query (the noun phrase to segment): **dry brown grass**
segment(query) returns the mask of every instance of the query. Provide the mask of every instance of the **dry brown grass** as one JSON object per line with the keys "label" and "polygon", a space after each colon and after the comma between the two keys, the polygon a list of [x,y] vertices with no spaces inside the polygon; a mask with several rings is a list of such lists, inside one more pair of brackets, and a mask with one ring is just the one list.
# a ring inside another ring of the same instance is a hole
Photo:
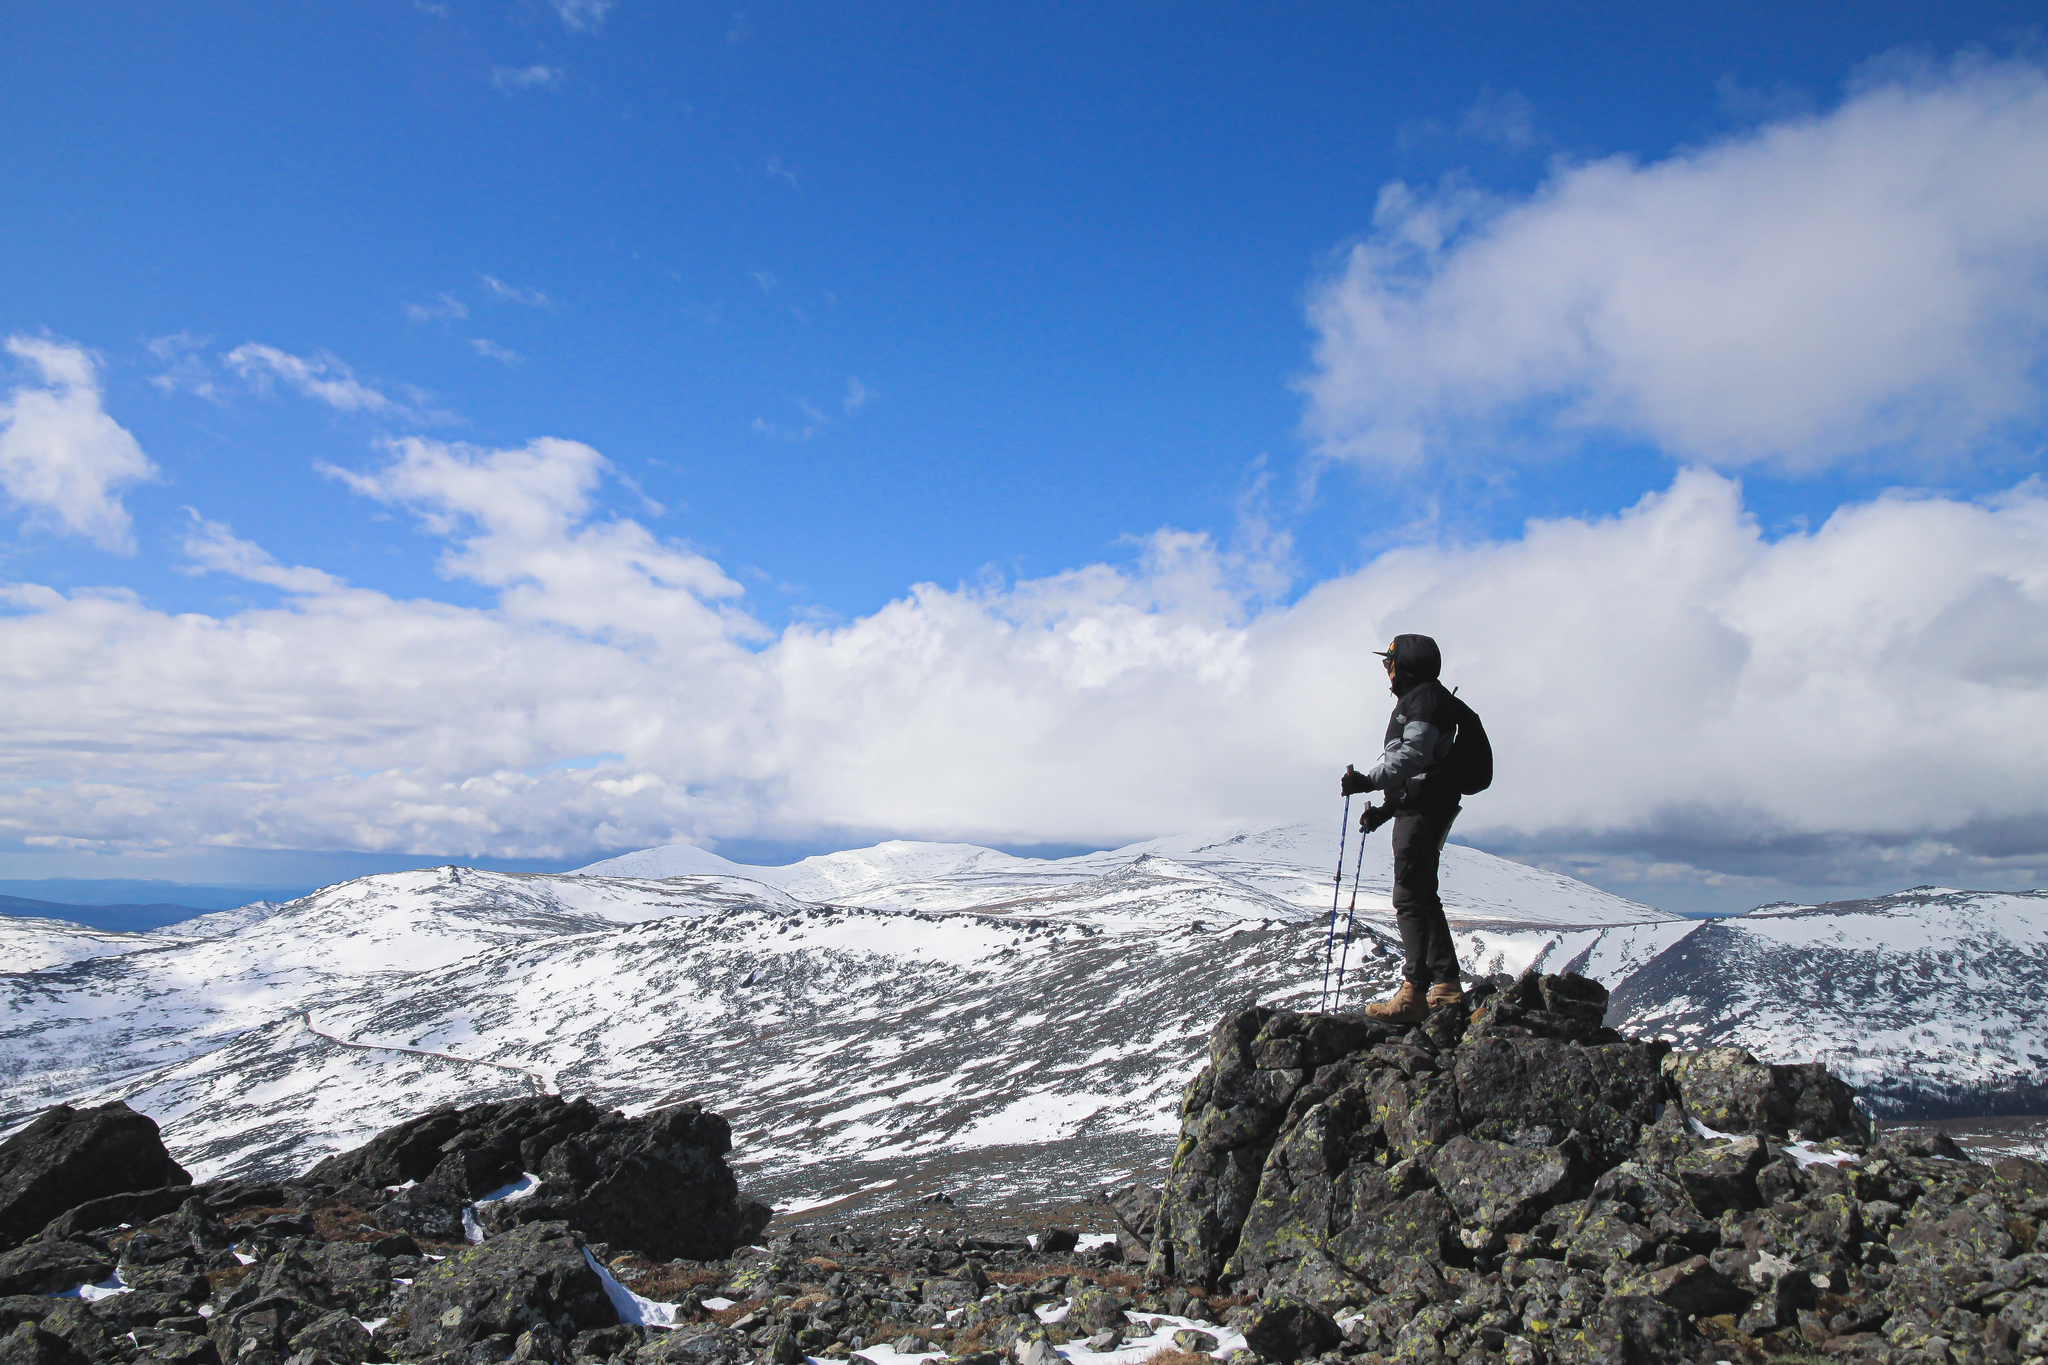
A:
{"label": "dry brown grass", "polygon": [[678,1302],[691,1288],[701,1289],[721,1283],[722,1276],[717,1272],[676,1267],[628,1253],[613,1258],[607,1266],[623,1285],[646,1298],[665,1303]]}
{"label": "dry brown grass", "polygon": [[329,1242],[364,1242],[377,1240],[392,1233],[376,1225],[369,1214],[342,1203],[320,1203],[309,1208],[305,1216],[313,1225],[316,1235]]}
{"label": "dry brown grass", "polygon": [[215,1294],[233,1287],[246,1278],[253,1268],[249,1265],[237,1265],[208,1271],[205,1277]]}
{"label": "dry brown grass", "polygon": [[767,1303],[767,1299],[749,1299],[722,1310],[707,1310],[707,1317],[723,1326],[730,1326],[749,1313],[764,1307]]}
{"label": "dry brown grass", "polygon": [[1144,1365],[1212,1365],[1216,1358],[1205,1353],[1191,1353],[1172,1348],[1162,1348],[1146,1358]]}
{"label": "dry brown grass", "polygon": [[274,1216],[298,1217],[298,1211],[295,1207],[277,1206],[256,1206],[238,1209],[226,1215],[222,1221],[231,1226],[253,1224]]}

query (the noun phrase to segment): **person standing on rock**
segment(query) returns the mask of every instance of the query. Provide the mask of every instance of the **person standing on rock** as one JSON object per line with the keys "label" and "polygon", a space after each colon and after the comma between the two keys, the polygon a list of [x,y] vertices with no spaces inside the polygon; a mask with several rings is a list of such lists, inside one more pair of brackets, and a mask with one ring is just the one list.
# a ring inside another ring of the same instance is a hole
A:
{"label": "person standing on rock", "polygon": [[1439,895],[1439,862],[1451,825],[1461,809],[1459,785],[1443,770],[1460,726],[1478,727],[1477,717],[1440,682],[1441,652],[1432,637],[1403,633],[1380,653],[1396,700],[1386,731],[1382,754],[1367,773],[1348,766],[1341,781],[1342,795],[1379,790],[1384,804],[1363,811],[1359,828],[1367,833],[1392,819],[1393,903],[1405,953],[1402,984],[1392,999],[1369,1004],[1366,1015],[1385,1022],[1418,1023],[1438,1006],[1463,1002],[1457,953]]}

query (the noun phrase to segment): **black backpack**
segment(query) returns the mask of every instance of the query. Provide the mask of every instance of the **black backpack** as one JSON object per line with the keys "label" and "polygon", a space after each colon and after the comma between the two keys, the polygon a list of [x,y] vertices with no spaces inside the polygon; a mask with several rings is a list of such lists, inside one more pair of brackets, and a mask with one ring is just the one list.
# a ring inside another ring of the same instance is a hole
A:
{"label": "black backpack", "polygon": [[1490,743],[1479,715],[1454,695],[1456,728],[1449,753],[1437,772],[1462,795],[1474,795],[1487,789],[1493,780],[1494,766]]}

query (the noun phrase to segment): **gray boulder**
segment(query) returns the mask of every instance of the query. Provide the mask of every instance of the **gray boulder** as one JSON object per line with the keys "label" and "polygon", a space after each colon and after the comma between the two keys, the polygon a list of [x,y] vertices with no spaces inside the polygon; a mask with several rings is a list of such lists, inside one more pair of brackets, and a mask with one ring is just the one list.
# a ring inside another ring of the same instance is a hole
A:
{"label": "gray boulder", "polygon": [[581,1332],[618,1324],[618,1317],[584,1251],[582,1239],[562,1224],[527,1224],[428,1266],[417,1275],[407,1301],[407,1346],[421,1356],[464,1348],[494,1336],[516,1337],[522,1332],[545,1325],[566,1341]]}
{"label": "gray boulder", "polygon": [[1712,1218],[1729,1209],[1755,1209],[1760,1202],[1756,1179],[1770,1158],[1769,1149],[1756,1138],[1748,1137],[1703,1144],[1673,1162],[1673,1173],[1700,1213]]}
{"label": "gray boulder", "polygon": [[669,1331],[653,1333],[632,1356],[637,1365],[739,1365],[746,1357],[745,1343],[738,1334],[715,1323],[707,1322],[682,1326]]}
{"label": "gray boulder", "polygon": [[373,1356],[373,1345],[370,1333],[356,1317],[346,1311],[333,1311],[317,1319],[292,1337],[288,1345],[293,1353],[312,1351],[318,1352],[337,1362],[359,1365]]}
{"label": "gray boulder", "polygon": [[[1211,1034],[1208,1063],[1183,1092],[1180,1137],[1161,1202],[1149,1266],[1150,1276],[1213,1285],[1236,1247],[1260,1190],[1267,1157],[1306,1085],[1314,1101],[1341,1087],[1345,1077],[1320,1075],[1321,1069],[1393,1035],[1394,1030],[1347,1016],[1306,1017],[1289,1011],[1258,1007],[1225,1018]],[[1313,1163],[1315,1134],[1303,1138],[1303,1162]]]}
{"label": "gray boulder", "polygon": [[118,1100],[93,1109],[53,1106],[0,1145],[0,1247],[12,1247],[41,1231],[54,1218],[81,1203],[123,1193],[191,1183],[188,1173],[168,1156],[156,1123]]}
{"label": "gray boulder", "polygon": [[1149,1255],[1150,1245],[1156,1233],[1161,1197],[1160,1191],[1148,1184],[1135,1181],[1104,1193],[1101,1197],[1109,1206],[1120,1227],[1140,1254]]}
{"label": "gray boulder", "polygon": [[81,1285],[103,1281],[114,1270],[114,1260],[109,1254],[93,1246],[75,1242],[37,1240],[0,1255],[0,1295],[32,1295],[61,1293]]}
{"label": "gray boulder", "polygon": [[1310,1304],[1287,1295],[1277,1295],[1262,1303],[1243,1329],[1247,1346],[1264,1359],[1280,1362],[1284,1365],[1321,1354],[1337,1346],[1343,1336],[1333,1320]]}
{"label": "gray boulder", "polygon": [[1504,1234],[1527,1229],[1544,1209],[1570,1191],[1573,1164],[1567,1153],[1559,1147],[1529,1148],[1459,1135],[1438,1147],[1431,1160],[1431,1173],[1466,1229],[1462,1239],[1473,1250],[1495,1250],[1504,1244]]}
{"label": "gray boulder", "polygon": [[523,1224],[563,1222],[591,1239],[658,1259],[720,1259],[756,1237],[772,1215],[766,1205],[742,1197],[724,1158],[731,1145],[727,1121],[692,1102],[629,1118],[581,1100],[546,1097],[436,1110],[391,1128],[360,1148],[327,1159],[309,1170],[306,1180],[374,1188],[417,1182],[376,1209],[380,1222],[435,1241],[461,1241],[463,1207],[532,1173],[542,1182],[528,1197],[483,1205],[476,1216],[494,1234]]}
{"label": "gray boulder", "polygon": [[1131,1300],[1110,1289],[1088,1288],[1076,1295],[1068,1311],[1067,1321],[1073,1327],[1090,1331],[1115,1330],[1121,1332],[1128,1327],[1127,1310],[1132,1306]]}
{"label": "gray boulder", "polygon": [[286,1294],[269,1294],[243,1301],[211,1318],[210,1336],[222,1360],[241,1365],[277,1365],[292,1355],[292,1338],[327,1315],[328,1307]]}
{"label": "gray boulder", "polygon": [[0,1338],[0,1365],[85,1365],[86,1358],[76,1352],[64,1338],[44,1330],[34,1322],[24,1321]]}
{"label": "gray boulder", "polygon": [[1687,1113],[1709,1127],[1732,1134],[1816,1140],[1836,1138],[1867,1145],[1873,1139],[1871,1119],[1856,1106],[1854,1091],[1819,1064],[1764,1064],[1739,1047],[1716,1047],[1672,1054],[1662,1063],[1683,1101]]}

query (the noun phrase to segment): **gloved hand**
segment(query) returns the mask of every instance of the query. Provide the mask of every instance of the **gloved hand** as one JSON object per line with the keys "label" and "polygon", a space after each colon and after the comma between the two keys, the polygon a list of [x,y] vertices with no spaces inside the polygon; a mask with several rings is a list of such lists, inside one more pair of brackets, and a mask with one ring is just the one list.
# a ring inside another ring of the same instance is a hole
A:
{"label": "gloved hand", "polygon": [[1340,794],[1347,797],[1362,792],[1372,790],[1368,777],[1356,771],[1354,767],[1348,765],[1340,783]]}
{"label": "gloved hand", "polygon": [[1369,834],[1392,818],[1396,812],[1390,805],[1382,804],[1377,806],[1368,805],[1361,813],[1360,828],[1362,832]]}

